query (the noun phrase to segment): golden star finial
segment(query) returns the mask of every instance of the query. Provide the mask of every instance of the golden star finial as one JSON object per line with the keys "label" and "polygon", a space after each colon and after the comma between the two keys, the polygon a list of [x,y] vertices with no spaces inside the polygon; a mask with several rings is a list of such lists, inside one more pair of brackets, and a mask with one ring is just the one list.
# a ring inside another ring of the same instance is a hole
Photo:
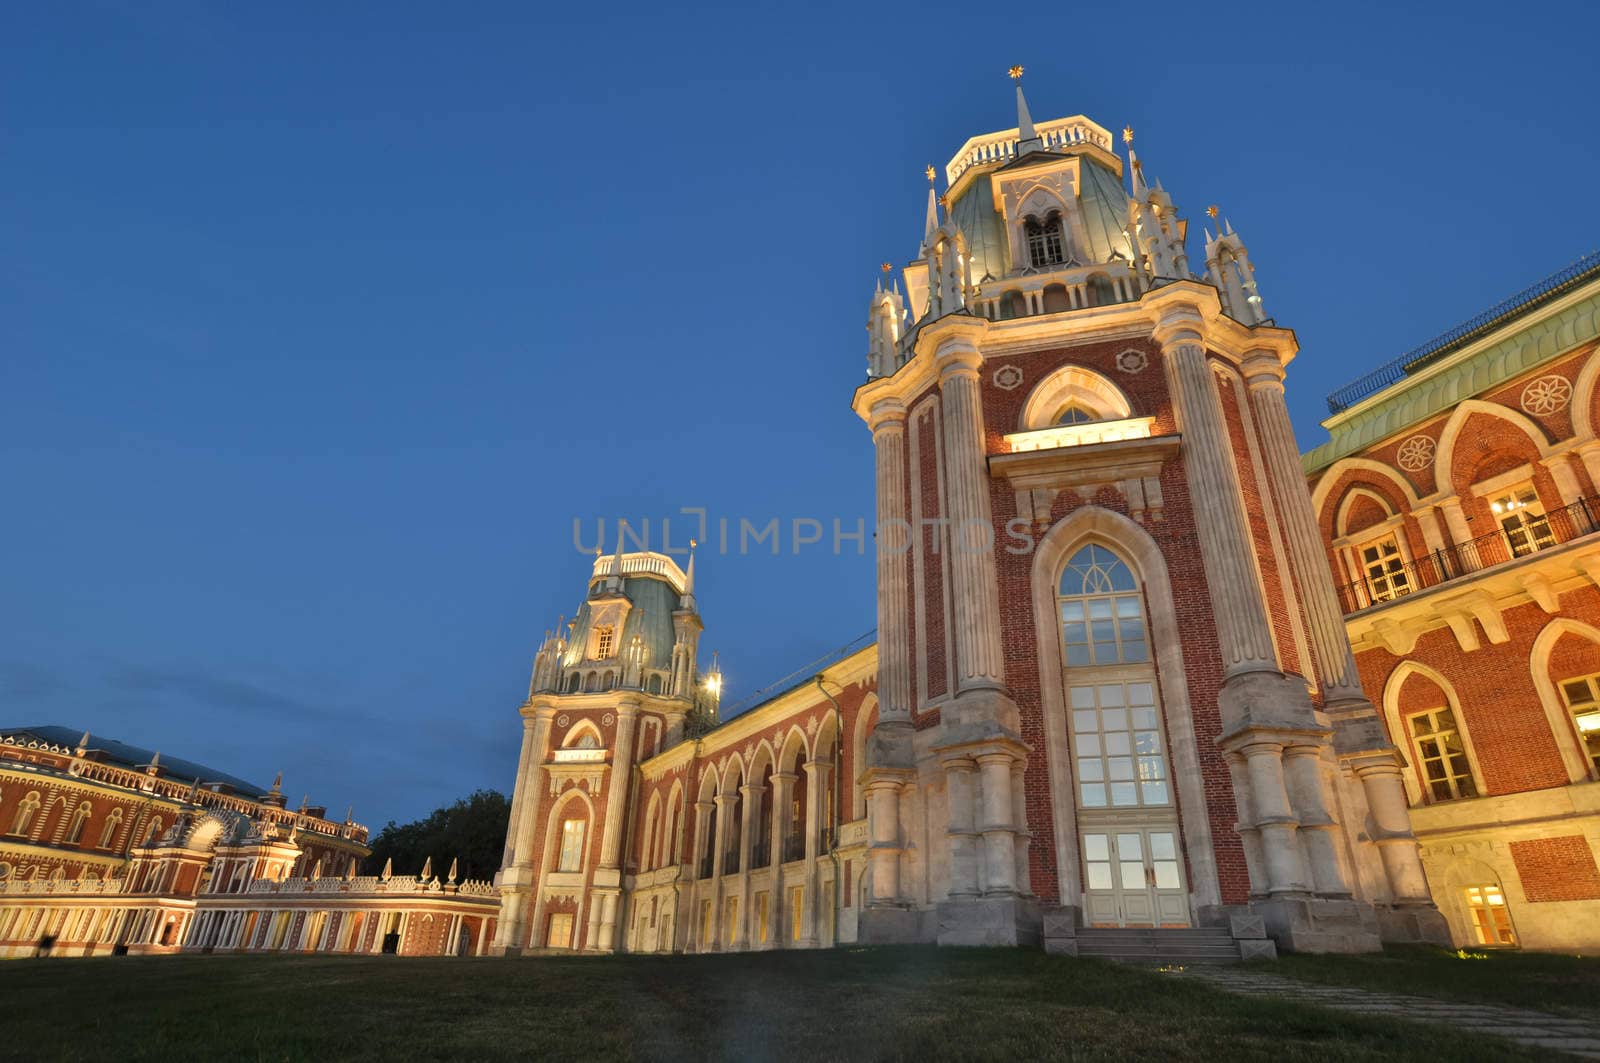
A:
{"label": "golden star finial", "polygon": [[938,199],[939,204],[947,211],[950,209],[950,201],[948,193],[939,196]]}
{"label": "golden star finial", "polygon": [[928,164],[925,170],[925,176],[929,183],[932,184],[936,181],[936,172],[935,168],[932,164]]}
{"label": "golden star finial", "polygon": [[881,265],[881,271],[886,274],[890,273],[893,268],[892,263],[888,261],[884,261]]}
{"label": "golden star finial", "polygon": [[1009,68],[1008,74],[1010,78],[1015,81],[1020,80],[1024,72],[1024,67],[1021,65],[1014,65]]}
{"label": "golden star finial", "polygon": [[1206,213],[1210,218],[1215,219],[1219,216],[1219,209],[1217,205],[1213,204],[1206,208]]}
{"label": "golden star finial", "polygon": [[1132,125],[1126,125],[1122,132],[1122,139],[1125,145],[1131,146],[1134,140],[1134,131]]}

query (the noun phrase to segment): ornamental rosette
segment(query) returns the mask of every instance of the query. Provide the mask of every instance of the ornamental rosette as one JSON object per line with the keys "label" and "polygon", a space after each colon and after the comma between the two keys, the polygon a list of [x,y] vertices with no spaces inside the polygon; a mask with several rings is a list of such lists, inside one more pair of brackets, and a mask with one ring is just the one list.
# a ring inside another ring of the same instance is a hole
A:
{"label": "ornamental rosette", "polygon": [[1572,386],[1566,378],[1552,374],[1531,381],[1523,390],[1520,403],[1523,410],[1530,415],[1546,415],[1555,413],[1567,407],[1572,397]]}
{"label": "ornamental rosette", "polygon": [[1145,352],[1135,349],[1130,349],[1122,352],[1116,356],[1115,363],[1119,371],[1128,374],[1134,374],[1140,372],[1148,366],[1148,357]]}
{"label": "ornamental rosette", "polygon": [[1402,469],[1411,472],[1418,472],[1433,464],[1436,452],[1436,444],[1434,439],[1425,435],[1415,435],[1402,442],[1397,454],[1397,462]]}
{"label": "ornamental rosette", "polygon": [[993,381],[996,387],[1002,390],[1010,391],[1020,386],[1023,380],[1023,374],[1019,367],[1007,365],[997,369],[993,376]]}

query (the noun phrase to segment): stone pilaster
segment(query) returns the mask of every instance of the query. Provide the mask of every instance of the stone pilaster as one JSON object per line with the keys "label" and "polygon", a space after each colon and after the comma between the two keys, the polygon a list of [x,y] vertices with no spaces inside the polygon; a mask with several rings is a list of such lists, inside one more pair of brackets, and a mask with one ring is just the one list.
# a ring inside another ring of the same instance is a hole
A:
{"label": "stone pilaster", "polygon": [[879,719],[867,757],[869,765],[896,768],[911,766],[911,691],[910,638],[907,626],[909,612],[908,561],[911,534],[906,467],[906,408],[899,400],[885,399],[873,404],[869,420],[876,452],[877,559],[879,655]]}
{"label": "stone pilaster", "polygon": [[[807,780],[807,797],[805,842],[804,903],[801,922],[801,938],[796,944],[800,947],[813,948],[819,946],[818,921],[819,885],[818,862],[820,846],[822,797],[828,784],[828,773],[832,763],[824,760],[811,760],[804,764]],[[895,860],[898,867],[898,853]]]}
{"label": "stone pilaster", "polygon": [[530,896],[537,888],[538,873],[534,865],[534,840],[544,783],[543,765],[546,757],[550,730],[555,710],[552,704],[531,702],[523,706],[524,732],[523,756],[519,758],[519,772],[514,798],[517,813],[508,830],[507,862],[499,877],[502,901],[494,948],[501,952],[516,952],[528,945],[529,933],[537,930],[528,926]]}
{"label": "stone pilaster", "polygon": [[634,735],[639,705],[632,701],[622,701],[617,708],[617,725],[608,790],[600,863],[602,869],[619,869],[623,841],[622,826],[629,797],[634,746]]}

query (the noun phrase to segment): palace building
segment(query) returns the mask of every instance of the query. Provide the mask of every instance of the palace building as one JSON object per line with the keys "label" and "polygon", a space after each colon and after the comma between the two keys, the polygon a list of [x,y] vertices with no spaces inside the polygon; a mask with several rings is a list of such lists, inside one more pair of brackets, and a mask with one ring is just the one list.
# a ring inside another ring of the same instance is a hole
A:
{"label": "palace building", "polygon": [[441,880],[426,866],[419,877],[358,876],[358,865],[369,853],[366,828],[349,818],[330,820],[321,806],[287,807],[279,775],[270,790],[192,762],[54,725],[0,730],[0,957],[232,951],[324,951],[448,955],[485,951],[498,906],[489,883],[458,882],[453,869]]}
{"label": "palace building", "polygon": [[1406,791],[1432,893],[1458,943],[1592,950],[1600,945],[1600,542],[1600,355],[1600,255],[1592,255],[1332,395],[1329,441],[1305,456],[1313,504],[1338,586],[1339,602],[1362,681],[1407,762]]}
{"label": "palace building", "polygon": [[875,442],[878,640],[729,721],[715,724],[720,677],[696,672],[701,625],[690,562],[621,550],[597,558],[577,618],[548,634],[533,668],[504,863],[496,950],[709,951],[881,942],[1040,944],[1057,951],[1118,956],[1157,929],[1198,952],[1363,951],[1402,941],[1592,947],[1600,923],[1595,742],[1600,686],[1594,410],[1599,282],[1592,264],[1391,368],[1327,422],[1333,441],[1301,460],[1283,397],[1296,337],[1268,317],[1243,238],[1225,221],[1194,242],[1171,196],[1104,127],[1080,115],[1034,124],[1018,85],[1018,127],[969,139],[931,181],[918,253],[881,281],[869,304],[867,377],[852,401]]}

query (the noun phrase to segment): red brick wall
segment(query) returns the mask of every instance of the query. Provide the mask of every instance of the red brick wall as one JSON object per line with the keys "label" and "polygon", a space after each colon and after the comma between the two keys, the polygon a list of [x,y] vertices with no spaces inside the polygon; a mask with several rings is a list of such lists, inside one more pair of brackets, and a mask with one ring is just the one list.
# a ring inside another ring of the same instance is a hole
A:
{"label": "red brick wall", "polygon": [[1600,899],[1600,874],[1593,852],[1582,834],[1559,837],[1510,842],[1510,851],[1518,871],[1527,900],[1534,903],[1545,902]]}
{"label": "red brick wall", "polygon": [[[1234,828],[1237,816],[1230,776],[1215,743],[1222,727],[1216,704],[1222,673],[1215,626],[1182,461],[1169,463],[1160,477],[1165,505],[1163,521],[1145,523],[1169,568],[1215,854],[1224,903],[1244,903],[1249,887],[1242,847]],[[1058,895],[1060,889],[1046,760],[1046,741],[1033,608],[1032,555],[1013,555],[1000,548],[996,557],[1007,686],[1019,708],[1023,740],[1032,747],[1025,780],[1028,828],[1033,835],[1030,851],[1030,876],[1033,892],[1047,899]],[[1038,381],[1065,364],[1081,364],[1111,379],[1129,397],[1133,416],[1154,416],[1153,434],[1172,434],[1176,429],[1158,348],[1153,342],[1121,340],[1004,356],[991,365],[1015,365],[1024,372],[1023,384],[1010,392],[993,387],[991,371],[982,378],[984,415],[989,453],[1004,452],[1004,435],[1016,430],[1026,398]],[[1073,490],[1059,493],[1050,514],[1051,525],[1088,503],[1128,515],[1128,507],[1120,492],[1107,487],[1085,502]],[[991,480],[991,503],[998,543],[1007,543],[1005,523],[1017,516],[1014,492],[1002,481]],[[1116,354],[1131,348],[1146,352],[1148,367],[1131,375],[1115,367]]]}

